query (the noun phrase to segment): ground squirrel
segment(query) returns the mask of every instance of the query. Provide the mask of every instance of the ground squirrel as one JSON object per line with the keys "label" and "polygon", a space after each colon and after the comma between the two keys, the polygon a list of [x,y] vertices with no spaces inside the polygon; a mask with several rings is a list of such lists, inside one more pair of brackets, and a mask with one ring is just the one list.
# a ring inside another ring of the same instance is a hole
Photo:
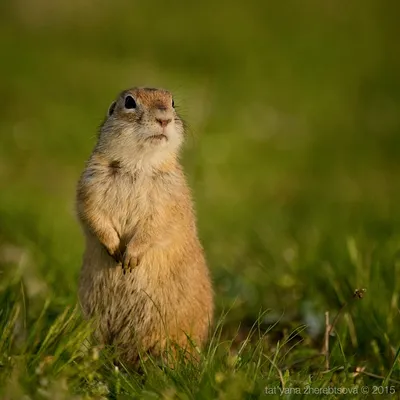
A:
{"label": "ground squirrel", "polygon": [[200,348],[206,340],[213,313],[213,293],[205,258],[198,236],[191,195],[182,169],[178,159],[179,151],[184,138],[184,129],[182,121],[176,112],[171,94],[167,90],[147,88],[133,88],[122,92],[109,108],[107,116],[100,128],[97,142],[79,182],[77,190],[77,212],[87,240],[80,279],[79,298],[86,317],[96,317],[97,325],[96,334],[102,343],[116,345],[122,360],[131,365],[138,364],[139,354],[163,355],[169,344],[176,344],[190,354],[195,354],[193,342]]}

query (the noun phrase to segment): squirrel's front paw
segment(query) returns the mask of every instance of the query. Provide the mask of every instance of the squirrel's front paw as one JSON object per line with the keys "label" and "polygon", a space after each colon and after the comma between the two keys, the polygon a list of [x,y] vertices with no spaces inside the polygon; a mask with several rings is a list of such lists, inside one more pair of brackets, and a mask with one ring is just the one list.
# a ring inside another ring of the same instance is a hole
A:
{"label": "squirrel's front paw", "polygon": [[118,264],[122,262],[122,255],[120,249],[118,248],[114,250],[115,249],[110,249],[106,247],[107,252]]}
{"label": "squirrel's front paw", "polygon": [[139,252],[135,250],[130,250],[128,246],[122,258],[122,269],[124,274],[125,274],[127,270],[132,271],[132,269],[138,266],[140,262],[140,257]]}
{"label": "squirrel's front paw", "polygon": [[106,250],[110,257],[112,257],[115,261],[118,264],[122,262],[122,254],[119,241],[115,241],[115,243],[106,245],[107,244],[103,244]]}

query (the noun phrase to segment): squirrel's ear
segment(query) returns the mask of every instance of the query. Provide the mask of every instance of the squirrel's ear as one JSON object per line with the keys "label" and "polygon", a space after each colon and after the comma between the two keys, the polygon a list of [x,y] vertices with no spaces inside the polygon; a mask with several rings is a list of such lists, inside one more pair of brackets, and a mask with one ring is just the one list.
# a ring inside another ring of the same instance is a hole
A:
{"label": "squirrel's ear", "polygon": [[109,107],[108,112],[108,116],[111,116],[114,112],[116,105],[116,101],[114,101]]}

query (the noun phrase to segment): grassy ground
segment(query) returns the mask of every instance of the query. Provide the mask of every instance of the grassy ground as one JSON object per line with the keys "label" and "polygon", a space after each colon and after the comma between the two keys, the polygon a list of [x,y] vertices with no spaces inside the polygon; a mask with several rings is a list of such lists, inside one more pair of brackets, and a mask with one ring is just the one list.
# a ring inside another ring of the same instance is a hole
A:
{"label": "grassy ground", "polygon": [[[399,7],[396,2],[359,1],[217,2],[206,1],[188,5],[176,2],[98,2],[17,0],[0,5],[1,82],[0,137],[0,394],[4,399],[131,398],[295,398],[303,396],[323,396],[323,390],[351,390],[361,398],[363,386],[372,394],[400,392],[399,342],[400,248],[400,96]],[[74,212],[75,184],[94,143],[95,132],[111,100],[121,89],[136,85],[163,86],[175,92],[175,101],[190,127],[183,160],[196,200],[200,231],[214,279],[218,323],[200,367],[178,365],[174,371],[147,364],[145,377],[113,367],[108,353],[86,343],[91,331],[76,309],[76,292],[83,240]],[[330,336],[329,369],[321,352],[324,340],[326,310],[334,327]],[[367,289],[362,299],[353,296],[356,289]],[[278,388],[287,390],[282,397]]]}

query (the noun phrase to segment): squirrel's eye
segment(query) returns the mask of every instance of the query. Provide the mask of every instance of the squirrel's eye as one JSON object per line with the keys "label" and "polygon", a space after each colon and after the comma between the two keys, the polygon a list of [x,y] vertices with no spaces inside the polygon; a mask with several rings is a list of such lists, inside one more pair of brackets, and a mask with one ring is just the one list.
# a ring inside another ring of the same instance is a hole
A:
{"label": "squirrel's eye", "polygon": [[175,105],[174,100],[172,100],[172,106],[174,109]]}
{"label": "squirrel's eye", "polygon": [[125,97],[125,108],[128,109],[132,109],[136,108],[136,103],[133,97],[129,95]]}

